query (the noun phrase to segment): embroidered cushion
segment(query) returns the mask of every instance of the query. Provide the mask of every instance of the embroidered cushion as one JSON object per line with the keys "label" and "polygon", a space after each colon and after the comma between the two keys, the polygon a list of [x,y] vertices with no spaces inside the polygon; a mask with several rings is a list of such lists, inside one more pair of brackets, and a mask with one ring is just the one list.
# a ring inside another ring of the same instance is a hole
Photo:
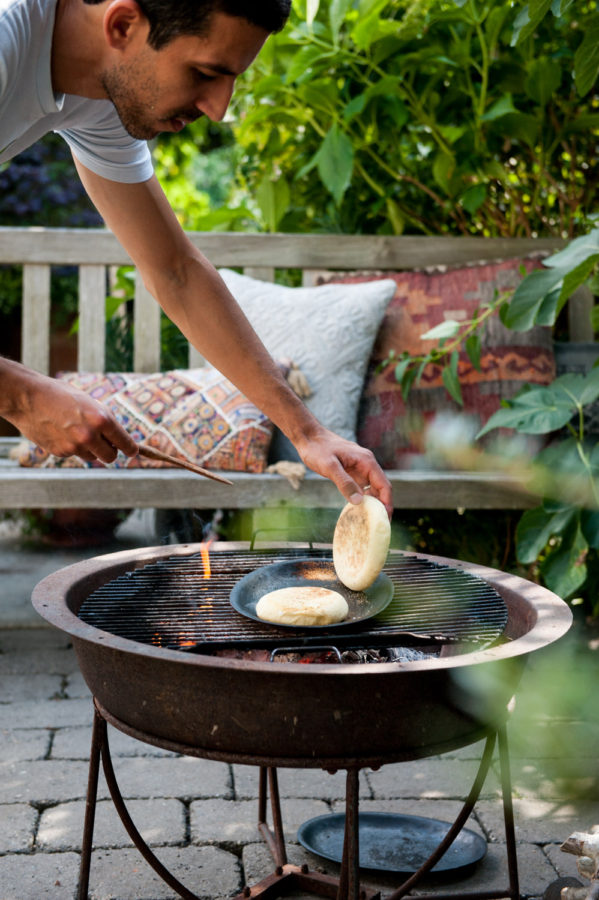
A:
{"label": "embroidered cushion", "polygon": [[[460,354],[459,373],[464,406],[460,407],[448,394],[442,382],[441,367],[429,365],[424,371],[419,384],[413,386],[405,402],[391,364],[379,372],[379,367],[393,349],[398,356],[404,351],[421,355],[437,343],[422,340],[420,336],[447,319],[466,320],[478,309],[494,298],[496,292],[514,288],[522,277],[520,268],[523,264],[528,271],[540,267],[540,260],[510,260],[431,272],[415,271],[381,274],[380,278],[393,278],[395,291],[378,332],[369,364],[358,416],[357,434],[359,443],[372,449],[380,464],[387,468],[405,467],[408,454],[421,452],[425,425],[441,411],[465,412],[483,425],[506,397],[510,398],[526,383],[547,384],[556,376],[551,329],[538,327],[523,333],[510,331],[503,326],[496,314],[486,321],[482,335],[482,349],[479,372],[464,352]],[[317,280],[323,283],[331,280],[354,283],[373,278],[373,273],[336,274],[324,273]]]}
{"label": "embroidered cushion", "polygon": [[[235,471],[261,472],[265,469],[272,432],[272,422],[211,365],[192,370],[178,370],[147,375],[123,373],[63,373],[59,377],[71,385],[84,391],[106,406],[126,430],[139,442],[143,441],[164,452],[177,456],[183,455],[207,468]],[[64,459],[57,458],[31,443],[18,461],[25,466],[58,467],[75,467],[102,466],[101,462],[87,463],[75,456]],[[112,466],[117,468],[160,467],[166,464],[137,456],[130,459],[120,452]]]}

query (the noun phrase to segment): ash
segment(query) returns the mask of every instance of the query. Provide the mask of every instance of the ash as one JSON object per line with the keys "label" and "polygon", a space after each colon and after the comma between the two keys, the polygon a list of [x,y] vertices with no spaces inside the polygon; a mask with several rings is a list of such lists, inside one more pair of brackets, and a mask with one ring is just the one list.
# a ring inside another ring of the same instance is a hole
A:
{"label": "ash", "polygon": [[312,650],[308,649],[298,652],[290,651],[273,654],[270,650],[260,649],[240,649],[227,648],[213,651],[210,655],[223,658],[263,662],[271,662],[279,664],[288,663],[296,663],[367,664],[391,662],[408,662],[433,658],[438,658],[440,651],[436,648],[432,650],[420,650],[412,648],[353,649],[340,652],[331,648],[316,649]]}
{"label": "ash", "polygon": [[345,651],[341,654],[343,662],[350,663],[404,662],[408,662],[433,658],[438,657],[439,652],[427,652],[413,648],[399,647],[397,648],[387,648],[380,650],[374,649],[360,650],[362,649]]}

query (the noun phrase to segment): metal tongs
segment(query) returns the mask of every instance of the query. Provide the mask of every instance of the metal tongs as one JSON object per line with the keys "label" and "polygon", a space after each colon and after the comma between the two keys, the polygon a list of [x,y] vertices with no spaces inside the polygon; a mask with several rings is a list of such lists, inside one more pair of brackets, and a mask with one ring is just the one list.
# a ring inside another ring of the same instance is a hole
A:
{"label": "metal tongs", "polygon": [[146,444],[140,443],[138,447],[140,455],[146,458],[169,463],[174,466],[186,469],[194,473],[225,484],[233,485],[233,482],[202,467],[192,462],[186,458],[173,456],[150,446]]}

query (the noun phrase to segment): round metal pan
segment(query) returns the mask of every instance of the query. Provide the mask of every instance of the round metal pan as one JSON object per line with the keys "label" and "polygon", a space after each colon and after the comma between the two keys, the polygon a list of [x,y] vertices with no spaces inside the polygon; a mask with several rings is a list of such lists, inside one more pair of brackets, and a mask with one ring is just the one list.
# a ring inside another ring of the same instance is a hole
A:
{"label": "round metal pan", "polygon": [[[361,868],[408,875],[418,870],[445,837],[451,825],[443,821],[415,816],[373,812],[359,812],[359,864]],[[340,863],[342,858],[345,823],[345,814],[328,814],[316,817],[302,824],[297,833],[298,840],[308,850],[323,858]],[[430,872],[435,874],[473,865],[485,856],[487,847],[485,839],[470,829],[462,829],[452,844]]]}
{"label": "round metal pan", "polygon": [[[246,575],[235,584],[230,595],[230,601],[234,609],[241,614],[257,621],[266,622],[256,615],[256,604],[264,594],[281,588],[315,586],[337,591],[345,597],[349,608],[348,616],[341,622],[325,626],[301,626],[301,630],[319,630],[343,627],[357,623],[381,613],[389,604],[393,597],[393,583],[385,573],[381,573],[372,585],[363,592],[352,591],[340,582],[336,575],[332,560],[322,559],[293,559],[261,567]],[[299,626],[283,626],[279,623],[271,623],[281,627],[289,627],[297,631]]]}

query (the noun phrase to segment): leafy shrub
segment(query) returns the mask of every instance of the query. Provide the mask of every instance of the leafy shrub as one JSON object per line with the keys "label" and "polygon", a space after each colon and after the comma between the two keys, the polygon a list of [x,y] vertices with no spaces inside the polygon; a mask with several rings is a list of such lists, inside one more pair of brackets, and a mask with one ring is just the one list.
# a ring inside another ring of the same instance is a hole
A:
{"label": "leafy shrub", "polygon": [[[237,84],[234,133],[244,151],[239,182],[253,193],[259,206],[262,227],[268,230],[396,233],[409,232],[499,235],[572,234],[591,208],[597,185],[597,100],[588,94],[598,63],[594,53],[588,71],[581,68],[581,48],[598,21],[594,3],[554,2],[557,15],[548,15],[549,0],[500,4],[490,0],[302,0],[295,5],[289,29],[269,39],[258,60]],[[582,91],[577,95],[571,75],[576,65]]]}

